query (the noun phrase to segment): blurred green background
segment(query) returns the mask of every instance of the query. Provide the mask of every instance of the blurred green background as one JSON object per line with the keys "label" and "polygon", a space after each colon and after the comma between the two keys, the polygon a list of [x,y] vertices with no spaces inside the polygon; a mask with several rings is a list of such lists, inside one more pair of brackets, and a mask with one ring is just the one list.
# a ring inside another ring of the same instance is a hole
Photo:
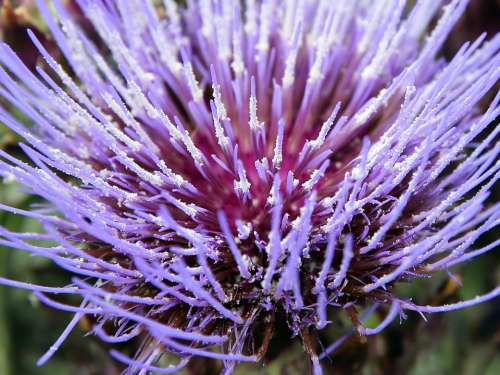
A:
{"label": "blurred green background", "polygon": [[[401,324],[396,321],[381,334],[362,343],[357,337],[347,341],[329,360],[323,360],[326,374],[403,374],[422,375],[445,374],[500,375],[500,301],[496,300],[466,310],[429,316],[426,323],[417,313],[408,313],[408,319]],[[54,357],[43,367],[36,367],[35,362],[53,343],[71,318],[71,314],[53,310],[42,305],[27,291],[0,286],[0,375],[64,375],[119,374],[122,368],[107,356],[108,347],[92,337],[84,337],[89,329],[87,322],[82,321]],[[400,296],[413,296],[418,303],[442,303],[471,298],[500,284],[500,268],[497,251],[493,251],[462,268],[455,268],[453,273],[463,281],[463,287],[459,287],[444,273],[431,280],[400,286]],[[20,251],[0,247],[0,276],[22,281],[58,286],[68,282],[70,276],[45,259],[31,256]],[[284,332],[272,340],[272,350],[265,367],[261,365],[241,365],[235,374],[307,374],[308,362],[298,339],[292,339]],[[462,42],[475,36],[482,29],[490,29],[490,35],[498,30],[500,20],[498,1],[472,1],[467,14],[458,25],[445,49],[445,54],[451,55]],[[24,37],[26,27],[39,28],[42,33],[44,27],[26,0],[24,19],[6,20],[4,12],[0,25],[3,37],[21,52],[31,51]],[[39,200],[24,193],[15,182],[5,182],[0,185],[0,202],[25,209]],[[0,211],[0,225],[16,231],[41,231],[36,221]],[[10,153],[21,157],[16,137],[0,124],[0,147]],[[198,375],[219,373],[216,364],[203,361],[192,365],[182,373]],[[324,333],[325,345],[343,332],[347,317],[339,313],[338,323],[332,324]],[[499,235],[491,232],[480,241],[488,242]],[[366,324],[375,326],[382,316],[375,316]],[[498,185],[492,200],[499,200]],[[134,349],[123,347],[125,351]]]}

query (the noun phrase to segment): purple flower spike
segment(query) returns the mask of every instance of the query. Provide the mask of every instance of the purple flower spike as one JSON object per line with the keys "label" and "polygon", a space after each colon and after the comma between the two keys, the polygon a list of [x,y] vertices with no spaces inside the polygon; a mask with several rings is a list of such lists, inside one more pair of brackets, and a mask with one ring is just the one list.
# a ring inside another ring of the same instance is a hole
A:
{"label": "purple flower spike", "polygon": [[[22,149],[32,162],[28,164],[0,150],[0,176],[17,181],[50,204],[49,208],[26,211],[0,204],[2,210],[35,218],[46,228],[44,233],[16,233],[0,227],[0,244],[50,259],[73,275],[72,284],[58,288],[34,285],[0,278],[2,284],[32,290],[43,303],[75,314],[64,333],[38,363],[48,360],[83,315],[94,323],[93,333],[105,342],[118,343],[143,337],[142,349],[132,358],[113,350],[112,357],[128,366],[131,373],[174,373],[198,356],[222,360],[227,374],[241,361],[258,361],[264,356],[277,319],[286,320],[293,334],[300,335],[315,374],[321,374],[320,361],[348,336],[317,352],[310,332],[327,327],[340,307],[355,315],[355,306],[367,307],[367,315],[352,318],[360,335],[377,334],[406,310],[435,313],[467,307],[499,296],[499,287],[475,299],[444,306],[417,306],[409,296],[395,296],[394,283],[427,277],[497,248],[498,242],[474,249],[477,238],[500,224],[500,204],[485,203],[500,175],[498,126],[493,125],[500,112],[498,93],[483,114],[476,104],[497,85],[500,74],[500,34],[484,43],[485,36],[463,46],[449,63],[435,57],[468,1],[402,1],[245,0],[188,1],[186,8],[168,0],[162,3],[139,0],[77,0],[82,12],[94,28],[92,34],[57,0],[36,3],[69,67],[67,72],[47,51],[34,33],[28,34],[45,61],[47,70],[30,71],[7,45],[0,45],[0,96],[30,120],[25,124],[5,108],[0,108],[0,121],[24,138]],[[363,320],[379,307],[388,312],[377,328],[363,328]],[[46,296],[69,293],[82,297],[80,306],[69,306]],[[158,360],[167,352],[178,358],[170,364]],[[266,326],[261,348],[256,332]],[[38,239],[49,240],[54,246],[40,246]]]}

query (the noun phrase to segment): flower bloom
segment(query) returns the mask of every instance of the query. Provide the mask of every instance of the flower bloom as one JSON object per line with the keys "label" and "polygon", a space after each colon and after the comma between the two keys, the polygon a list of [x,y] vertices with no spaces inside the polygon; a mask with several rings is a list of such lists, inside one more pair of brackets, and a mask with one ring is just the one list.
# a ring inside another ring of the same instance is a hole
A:
{"label": "flower bloom", "polygon": [[[321,354],[312,342],[311,331],[324,329],[340,310],[348,310],[360,335],[375,335],[406,310],[431,313],[467,307],[499,296],[499,287],[475,299],[444,306],[418,306],[407,296],[394,295],[394,283],[428,277],[494,249],[499,241],[475,249],[476,238],[500,224],[500,204],[484,204],[500,174],[498,131],[494,123],[500,112],[498,94],[482,114],[475,105],[497,84],[500,73],[500,35],[465,44],[449,63],[435,57],[468,2],[419,0],[411,7],[404,1],[238,1],[234,0],[190,1],[184,8],[169,0],[158,6],[143,0],[77,0],[83,13],[94,27],[89,35],[58,0],[51,0],[55,13],[41,0],[37,4],[68,65],[66,70],[46,50],[33,33],[29,34],[47,66],[30,71],[7,45],[0,46],[0,96],[30,119],[25,124],[5,108],[0,108],[0,120],[26,140],[19,146],[32,161],[27,164],[0,150],[0,175],[15,180],[48,201],[49,207],[24,210],[0,204],[0,209],[38,219],[45,233],[16,233],[0,227],[0,244],[48,258],[74,275],[70,286],[49,287],[2,279],[1,283],[32,290],[43,303],[75,314],[64,333],[38,363],[48,360],[83,315],[93,322],[92,332],[105,342],[120,343],[142,336],[144,344],[133,359],[115,350],[110,353],[132,371],[176,372],[197,355],[222,360],[228,374],[238,362],[260,360],[265,353],[277,319],[285,319],[293,335],[300,335],[316,374],[322,372],[319,361],[337,346],[334,342]],[[377,328],[364,328],[355,306],[385,309],[388,314]],[[82,304],[75,307],[50,298],[51,293],[80,295]],[[167,352],[179,361],[162,368],[157,362]],[[52,240],[45,247],[32,240]]]}

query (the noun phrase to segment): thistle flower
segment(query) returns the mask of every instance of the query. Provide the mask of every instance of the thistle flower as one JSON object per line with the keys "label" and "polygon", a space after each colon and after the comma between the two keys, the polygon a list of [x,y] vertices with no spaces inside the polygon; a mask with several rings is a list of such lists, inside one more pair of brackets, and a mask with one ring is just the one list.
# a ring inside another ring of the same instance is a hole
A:
{"label": "thistle flower", "polygon": [[[466,1],[419,0],[411,7],[403,1],[217,1],[190,1],[184,8],[169,0],[158,7],[145,0],[78,0],[82,12],[93,25],[95,35],[88,36],[58,0],[52,0],[53,13],[43,0],[37,5],[70,68],[66,70],[47,52],[34,33],[29,34],[48,67],[31,72],[7,45],[0,46],[0,95],[29,118],[25,124],[6,109],[0,109],[0,120],[26,140],[20,146],[32,163],[25,163],[1,150],[0,173],[5,179],[14,179],[48,201],[48,206],[27,211],[4,205],[0,209],[39,220],[45,233],[17,233],[0,228],[0,244],[48,258],[74,275],[70,286],[49,287],[2,279],[1,283],[32,290],[43,303],[75,314],[64,333],[39,361],[40,365],[50,358],[83,315],[93,320],[92,333],[107,343],[126,342],[138,336],[145,341],[133,359],[115,350],[110,353],[132,372],[174,373],[198,356],[222,360],[227,374],[241,361],[259,361],[265,353],[277,319],[286,320],[293,335],[300,335],[316,374],[321,372],[319,361],[337,346],[336,342],[319,354],[311,334],[326,327],[343,310],[348,311],[360,335],[377,334],[406,310],[430,314],[467,307],[499,296],[499,288],[469,301],[442,306],[420,306],[394,292],[394,284],[428,277],[494,249],[499,240],[481,248],[473,247],[478,237],[500,224],[500,204],[484,205],[499,174],[498,126],[492,125],[500,110],[498,93],[484,114],[475,109],[477,102],[497,84],[500,73],[500,36],[484,44],[485,36],[463,46],[449,63],[435,57],[466,5]],[[389,311],[377,328],[364,328],[355,308],[361,306]],[[82,297],[77,307],[47,297],[51,294],[72,294]],[[179,361],[161,368],[158,361],[167,352]],[[52,240],[45,247],[33,240]]]}

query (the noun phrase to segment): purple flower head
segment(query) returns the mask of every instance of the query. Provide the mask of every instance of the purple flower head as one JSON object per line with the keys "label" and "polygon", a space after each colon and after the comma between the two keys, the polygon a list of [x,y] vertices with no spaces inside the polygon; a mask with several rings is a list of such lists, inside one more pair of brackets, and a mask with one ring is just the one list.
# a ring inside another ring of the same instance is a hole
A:
{"label": "purple flower head", "polygon": [[[16,233],[0,227],[0,244],[46,257],[73,274],[72,285],[56,288],[0,279],[1,283],[32,290],[43,303],[75,314],[67,329],[38,363],[47,361],[84,314],[94,322],[92,333],[108,343],[123,343],[140,336],[144,343],[134,359],[112,350],[113,357],[129,366],[130,373],[174,373],[196,355],[222,360],[227,374],[241,361],[258,361],[264,356],[277,320],[286,320],[293,335],[300,335],[316,374],[321,373],[319,361],[339,344],[335,342],[320,353],[311,336],[335,320],[339,310],[348,310],[360,335],[377,334],[406,310],[431,313],[467,307],[499,296],[499,287],[477,299],[444,306],[417,306],[410,297],[395,295],[394,283],[425,278],[494,249],[499,240],[481,248],[473,247],[479,236],[499,226],[500,204],[484,205],[500,174],[498,128],[492,124],[500,111],[498,93],[483,114],[475,105],[497,84],[500,73],[500,35],[484,43],[485,36],[463,46],[449,63],[435,57],[468,1],[400,1],[350,1],[294,0],[280,1],[192,0],[185,8],[167,0],[159,6],[144,0],[77,0],[93,29],[83,28],[58,0],[51,1],[54,12],[41,0],[36,3],[66,61],[67,70],[51,56],[33,33],[29,35],[45,61],[46,69],[28,70],[8,46],[0,46],[0,96],[30,119],[25,124],[6,109],[0,107],[0,120],[26,140],[20,145],[32,163],[25,163],[0,150],[0,175],[16,180],[51,205],[26,211],[1,204],[0,209],[34,218],[44,226],[45,233]],[[365,328],[356,312],[356,306],[385,309],[387,315],[377,328]],[[80,306],[65,304],[48,295],[65,293],[81,296]],[[169,366],[160,368],[157,361],[167,352],[179,359]],[[34,244],[36,239],[52,240],[50,247]]]}

